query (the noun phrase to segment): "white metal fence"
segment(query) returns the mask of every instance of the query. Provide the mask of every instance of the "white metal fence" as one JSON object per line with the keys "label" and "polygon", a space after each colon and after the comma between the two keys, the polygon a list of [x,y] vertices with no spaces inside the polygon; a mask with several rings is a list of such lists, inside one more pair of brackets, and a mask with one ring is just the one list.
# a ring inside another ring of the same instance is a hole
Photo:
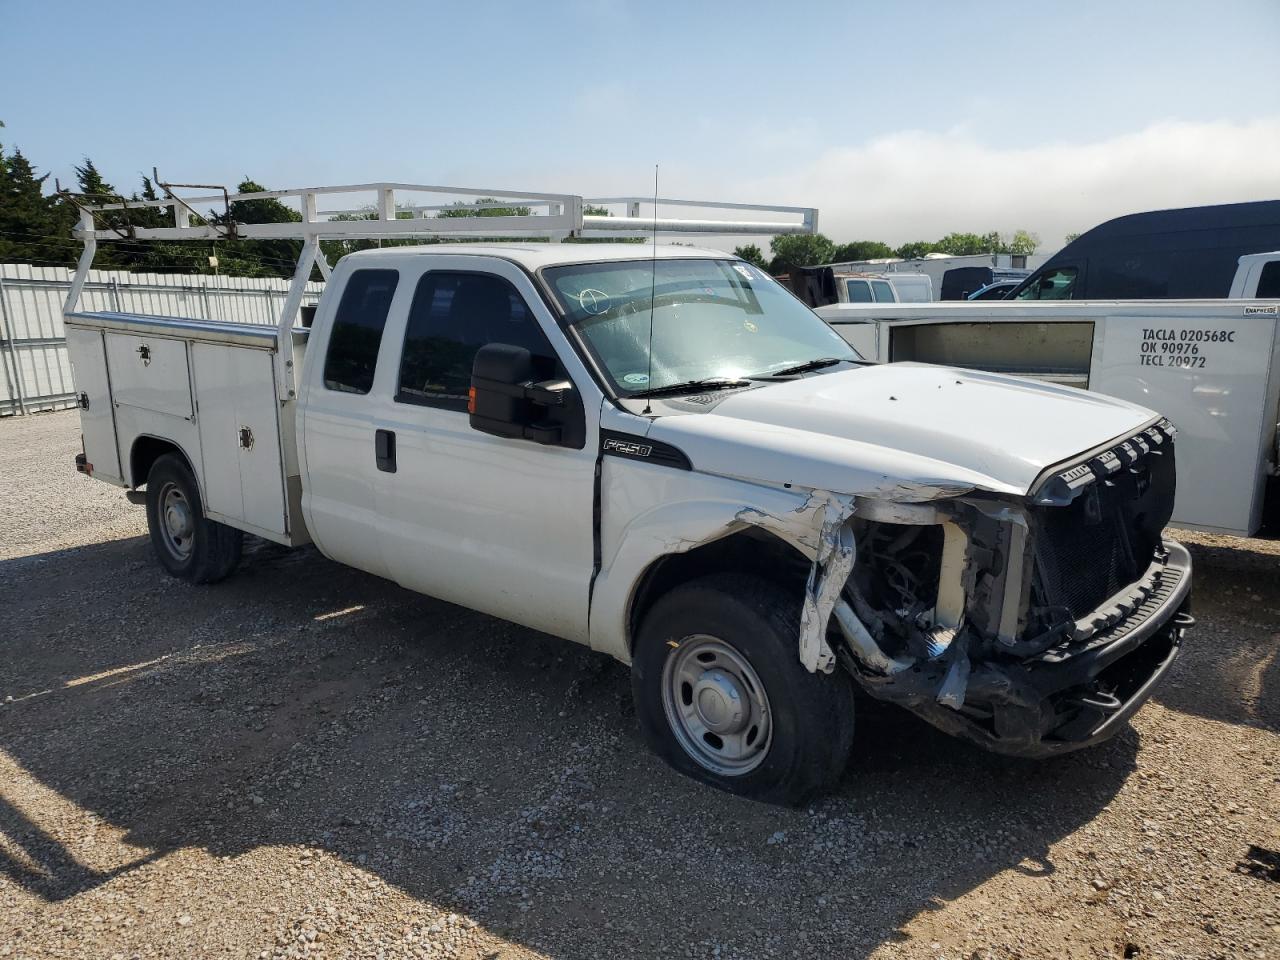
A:
{"label": "white metal fence", "polygon": [[[76,394],[64,336],[62,310],[74,270],[67,268],[0,263],[0,416],[4,416],[74,406]],[[287,279],[153,274],[90,270],[78,307],[84,311],[114,311],[276,325],[288,288]],[[308,301],[318,296],[324,285],[314,281],[307,286]]]}

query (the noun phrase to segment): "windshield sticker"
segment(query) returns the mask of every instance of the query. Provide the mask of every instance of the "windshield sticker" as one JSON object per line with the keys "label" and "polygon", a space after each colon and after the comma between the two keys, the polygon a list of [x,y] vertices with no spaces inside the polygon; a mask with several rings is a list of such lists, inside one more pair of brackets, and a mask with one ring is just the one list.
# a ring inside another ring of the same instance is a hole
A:
{"label": "windshield sticker", "polygon": [[752,333],[756,333],[758,330],[758,326],[753,322],[749,320],[744,320],[743,324],[746,331]]}
{"label": "windshield sticker", "polygon": [[592,288],[586,288],[578,293],[575,298],[583,310],[590,315],[600,315],[608,310],[612,304],[610,296],[602,291]]}
{"label": "windshield sticker", "polygon": [[745,264],[737,263],[733,265],[736,272],[746,279],[751,280],[757,279],[756,275],[752,273],[752,268]]}
{"label": "windshield sticker", "polygon": [[650,378],[647,373],[641,373],[638,372],[626,374],[622,378],[623,383],[630,385],[638,385],[640,386],[648,384]]}

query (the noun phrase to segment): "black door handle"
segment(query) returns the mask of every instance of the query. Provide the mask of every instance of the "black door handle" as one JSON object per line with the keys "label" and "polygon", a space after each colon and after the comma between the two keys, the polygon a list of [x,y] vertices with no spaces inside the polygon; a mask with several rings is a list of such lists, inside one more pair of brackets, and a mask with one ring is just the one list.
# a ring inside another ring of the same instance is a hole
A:
{"label": "black door handle", "polygon": [[397,471],[396,454],[396,436],[393,431],[378,429],[375,433],[375,456],[377,467],[380,471],[393,473]]}

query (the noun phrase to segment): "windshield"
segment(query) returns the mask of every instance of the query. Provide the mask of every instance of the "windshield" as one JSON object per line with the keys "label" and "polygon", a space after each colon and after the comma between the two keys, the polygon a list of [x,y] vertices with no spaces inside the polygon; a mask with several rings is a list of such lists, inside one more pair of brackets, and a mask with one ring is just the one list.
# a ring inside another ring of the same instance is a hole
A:
{"label": "windshield", "polygon": [[[621,396],[696,380],[763,376],[821,358],[856,360],[859,356],[838,333],[765,273],[742,261],[702,259],[649,259],[548,267],[542,271],[569,320]],[[652,368],[649,361],[650,341],[653,349]]]}

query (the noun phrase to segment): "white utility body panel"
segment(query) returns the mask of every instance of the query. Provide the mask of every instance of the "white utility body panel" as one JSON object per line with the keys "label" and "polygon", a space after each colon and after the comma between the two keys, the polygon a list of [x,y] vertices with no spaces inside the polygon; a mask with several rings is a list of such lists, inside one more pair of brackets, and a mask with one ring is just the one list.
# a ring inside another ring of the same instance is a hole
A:
{"label": "white utility body panel", "polygon": [[1024,300],[900,305],[832,304],[817,311],[867,358],[878,362],[919,361],[1018,375],[1098,392],[1161,411],[1179,428],[1178,485],[1173,521],[1179,525],[1248,536],[1261,524],[1266,483],[1275,470],[1280,398],[1280,368],[1276,329],[1280,305],[1275,301],[1028,301]]}
{"label": "white utility body panel", "polygon": [[[68,340],[76,366],[85,422],[84,453],[95,477],[132,487],[145,483],[145,476],[134,477],[130,461],[139,438],[153,437],[176,442],[190,462],[203,494],[207,516],[282,543],[297,544],[308,540],[297,502],[300,480],[293,448],[293,407],[278,404],[275,358],[276,330],[271,327],[103,313],[67,315]],[[307,331],[300,328],[290,332],[295,354],[300,359]],[[105,354],[105,363],[94,363],[97,354]]]}
{"label": "white utility body panel", "polygon": [[69,326],[66,332],[81,409],[82,439],[87,457],[95,466],[95,476],[112,483],[123,485],[111,392],[105,350],[103,330],[93,328],[83,329]]}

